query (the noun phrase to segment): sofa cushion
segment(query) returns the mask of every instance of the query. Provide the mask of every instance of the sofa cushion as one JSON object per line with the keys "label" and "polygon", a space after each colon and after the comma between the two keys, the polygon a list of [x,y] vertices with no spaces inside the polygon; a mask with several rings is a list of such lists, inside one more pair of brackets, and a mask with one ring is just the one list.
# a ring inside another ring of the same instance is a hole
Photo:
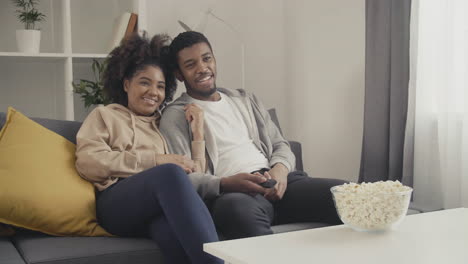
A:
{"label": "sofa cushion", "polygon": [[9,239],[4,237],[0,237],[0,263],[17,264],[23,264],[25,263],[14,246]]}
{"label": "sofa cushion", "polygon": [[24,230],[20,230],[12,239],[14,243],[27,263],[56,264],[63,264],[67,263],[80,264],[94,264],[92,263],[107,264],[133,263],[140,264],[158,264],[163,263],[163,257],[160,249],[152,240],[141,238],[96,237],[54,237],[36,232]]}
{"label": "sofa cushion", "polygon": [[[27,263],[56,264],[75,263],[73,264],[89,263],[123,263],[149,263],[154,264],[163,263],[163,256],[159,247],[152,240],[143,238],[97,237],[56,237],[50,236],[37,232],[25,230],[19,230],[12,239],[18,249]],[[318,223],[295,223],[293,224],[279,225],[271,227],[275,233],[280,233],[327,226],[326,224]]]}
{"label": "sofa cushion", "polygon": [[10,107],[6,123],[0,132],[0,201],[0,222],[56,235],[100,236],[109,234],[97,224],[95,213],[95,197],[93,185],[80,177],[75,168],[75,146],[69,141],[36,123]]}

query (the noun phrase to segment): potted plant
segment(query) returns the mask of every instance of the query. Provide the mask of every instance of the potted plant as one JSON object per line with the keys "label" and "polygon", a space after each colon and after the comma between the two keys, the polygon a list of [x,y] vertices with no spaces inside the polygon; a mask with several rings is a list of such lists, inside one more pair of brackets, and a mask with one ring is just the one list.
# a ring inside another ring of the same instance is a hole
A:
{"label": "potted plant", "polygon": [[92,69],[94,76],[94,81],[82,79],[79,80],[79,82],[72,82],[73,89],[75,93],[79,94],[84,102],[86,109],[93,105],[104,105],[110,103],[109,99],[104,95],[103,90],[103,85],[101,77],[104,70],[106,66],[106,62],[101,63],[97,60],[93,58]]}
{"label": "potted plant", "polygon": [[38,53],[40,45],[40,30],[35,28],[37,22],[44,21],[46,16],[38,11],[35,6],[38,4],[37,0],[12,0],[12,3],[18,8],[16,11],[19,20],[25,25],[25,29],[16,30],[16,37],[18,49],[19,52],[34,53]]}

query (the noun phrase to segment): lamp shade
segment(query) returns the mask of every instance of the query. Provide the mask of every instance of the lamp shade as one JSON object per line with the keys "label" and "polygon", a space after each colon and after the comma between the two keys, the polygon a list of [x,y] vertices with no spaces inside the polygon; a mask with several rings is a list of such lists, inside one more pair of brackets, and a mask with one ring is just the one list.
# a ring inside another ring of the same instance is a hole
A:
{"label": "lamp shade", "polygon": [[178,20],[179,25],[186,31],[196,31],[204,33],[203,32],[205,31],[208,20],[208,18],[212,11],[211,9],[207,9],[206,11],[198,13],[189,17],[188,17],[186,21]]}
{"label": "lamp shade", "polygon": [[185,30],[188,31],[192,31],[192,29],[186,24],[180,20],[178,20],[179,25]]}

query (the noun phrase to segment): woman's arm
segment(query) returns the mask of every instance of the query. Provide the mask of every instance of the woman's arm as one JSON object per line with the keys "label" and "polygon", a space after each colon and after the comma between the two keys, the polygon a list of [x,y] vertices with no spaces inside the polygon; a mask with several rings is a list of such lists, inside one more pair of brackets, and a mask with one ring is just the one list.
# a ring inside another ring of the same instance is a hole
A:
{"label": "woman's arm", "polygon": [[[115,132],[108,127],[114,122],[119,122],[108,110],[103,107],[99,107],[92,111],[88,116],[81,127],[77,135],[76,162],[76,168],[82,177],[92,182],[103,183],[110,179],[117,177],[126,177],[138,173],[143,169],[150,168],[156,165],[156,152],[149,150],[136,152],[132,150],[123,150],[118,146],[111,146],[109,142],[111,137]],[[118,133],[123,133],[121,129]]]}
{"label": "woman's arm", "polygon": [[205,172],[206,166],[205,148],[204,133],[204,116],[203,111],[198,105],[194,104],[189,104],[184,107],[186,119],[190,123],[193,139],[192,137],[191,148],[192,157],[191,157],[195,164],[195,172]]}

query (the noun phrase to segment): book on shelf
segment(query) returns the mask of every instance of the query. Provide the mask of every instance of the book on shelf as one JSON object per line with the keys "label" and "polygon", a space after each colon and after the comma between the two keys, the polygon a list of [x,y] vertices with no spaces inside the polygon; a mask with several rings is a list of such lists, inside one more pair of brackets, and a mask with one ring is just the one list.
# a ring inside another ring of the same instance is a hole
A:
{"label": "book on shelf", "polygon": [[115,20],[114,27],[111,40],[109,46],[109,52],[119,45],[122,39],[127,37],[131,35],[133,33],[137,31],[137,27],[138,15],[134,13],[126,12],[121,15]]}

